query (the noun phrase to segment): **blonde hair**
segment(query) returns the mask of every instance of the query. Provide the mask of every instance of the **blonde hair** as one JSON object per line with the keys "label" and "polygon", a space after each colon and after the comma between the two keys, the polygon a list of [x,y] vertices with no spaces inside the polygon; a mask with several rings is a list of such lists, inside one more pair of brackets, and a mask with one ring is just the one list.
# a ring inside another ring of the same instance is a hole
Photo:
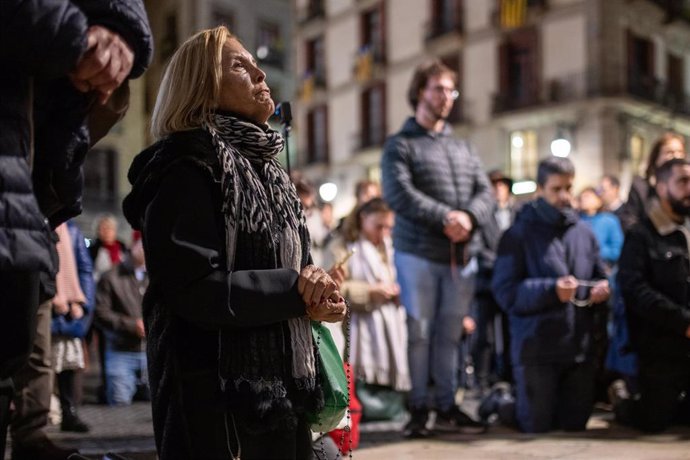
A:
{"label": "blonde hair", "polygon": [[224,25],[211,29],[204,30],[191,37],[178,48],[172,57],[164,73],[152,115],[151,126],[151,135],[157,140],[177,131],[189,130],[200,126],[206,122],[219,97],[222,75],[222,50],[227,40],[235,37]]}

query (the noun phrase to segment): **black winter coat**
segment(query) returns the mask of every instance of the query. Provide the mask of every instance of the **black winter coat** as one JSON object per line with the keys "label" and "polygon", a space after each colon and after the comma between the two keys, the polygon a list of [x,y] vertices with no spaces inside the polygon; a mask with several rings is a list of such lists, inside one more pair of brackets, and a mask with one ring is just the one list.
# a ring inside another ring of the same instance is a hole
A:
{"label": "black winter coat", "polygon": [[[56,225],[71,215],[76,215],[81,192],[80,166],[88,144],[88,135],[83,126],[90,98],[67,86],[64,78],[76,65],[86,47],[86,31],[90,25],[99,24],[118,32],[134,50],[136,58],[132,76],[141,74],[148,63],[151,53],[150,32],[141,0],[3,0],[0,4],[0,59],[7,70],[0,75],[0,199],[0,270],[54,271],[56,260],[51,255],[52,240],[46,220],[39,209],[30,172],[32,164],[51,164],[39,176],[41,188],[71,191],[64,194],[65,206],[73,209],[52,222]],[[35,99],[41,94],[51,95],[44,98]],[[37,123],[34,125],[34,108]]]}
{"label": "black winter coat", "polygon": [[678,230],[662,236],[650,219],[646,217],[628,231],[620,257],[617,281],[624,299],[632,343],[635,350],[643,360],[682,360],[690,357],[690,340],[685,335],[690,323],[690,262],[688,258],[688,246],[684,235]]}
{"label": "black winter coat", "polygon": [[[172,134],[135,157],[128,176],[134,188],[123,203],[124,214],[134,229],[142,229],[150,285],[144,299],[144,318],[147,330],[147,348],[155,435],[159,458],[179,460],[228,458],[225,425],[228,407],[227,396],[221,391],[218,375],[218,330],[235,331],[240,335],[251,328],[282,327],[287,341],[280,345],[286,360],[290,351],[289,332],[285,320],[307,314],[297,290],[298,273],[289,269],[270,269],[260,264],[267,245],[266,241],[254,241],[242,233],[238,234],[235,271],[228,273],[225,260],[225,233],[219,163],[209,135],[200,129]],[[260,421],[265,431],[275,430],[281,414],[275,411],[273,418]],[[232,411],[235,421],[245,427],[249,424],[245,414]]]}

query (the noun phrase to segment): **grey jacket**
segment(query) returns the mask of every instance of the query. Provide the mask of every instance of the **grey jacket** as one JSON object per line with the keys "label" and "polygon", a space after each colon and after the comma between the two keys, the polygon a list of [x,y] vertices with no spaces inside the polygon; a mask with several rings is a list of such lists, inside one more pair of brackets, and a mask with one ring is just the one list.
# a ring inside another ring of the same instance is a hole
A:
{"label": "grey jacket", "polygon": [[[428,132],[411,117],[405,123],[400,132],[389,138],[385,144],[381,165],[384,198],[396,213],[396,222],[393,235],[395,249],[437,262],[450,263],[450,242],[443,232],[445,215],[452,210],[463,210],[469,213],[476,229],[490,219],[494,205],[490,184],[478,157],[468,142],[451,136],[451,128],[447,124],[441,133]],[[471,243],[467,251],[463,244],[457,244],[454,249],[459,263],[475,253],[479,246]]]}

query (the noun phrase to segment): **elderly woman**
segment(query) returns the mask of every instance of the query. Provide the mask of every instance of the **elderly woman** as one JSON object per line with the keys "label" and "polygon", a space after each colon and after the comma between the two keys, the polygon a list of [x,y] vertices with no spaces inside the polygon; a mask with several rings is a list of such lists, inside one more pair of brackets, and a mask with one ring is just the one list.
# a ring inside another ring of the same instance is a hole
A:
{"label": "elderly woman", "polygon": [[305,413],[318,409],[324,398],[317,379],[317,350],[311,333],[310,320],[343,321],[347,306],[327,272],[310,264],[309,238],[299,200],[289,179],[275,158],[285,143],[279,133],[269,128],[265,122],[275,109],[264,74],[244,47],[224,26],[200,32],[182,44],[171,59],[163,79],[152,118],[152,134],[158,141],[135,158],[128,176],[134,187],[124,204],[125,215],[134,228],[142,229],[150,283],[144,302],[154,428],[159,459],[311,458],[311,436]]}

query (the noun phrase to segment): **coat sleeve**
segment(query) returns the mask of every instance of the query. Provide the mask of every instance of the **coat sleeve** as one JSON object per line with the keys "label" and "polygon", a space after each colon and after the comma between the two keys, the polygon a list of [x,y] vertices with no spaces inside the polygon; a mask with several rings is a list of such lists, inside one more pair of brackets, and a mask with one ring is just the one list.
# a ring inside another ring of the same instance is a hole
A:
{"label": "coat sleeve", "polygon": [[674,334],[684,336],[690,324],[690,312],[656,289],[649,282],[651,267],[649,261],[647,243],[642,233],[633,228],[627,235],[619,261],[619,269],[617,280],[622,293],[626,309],[645,322],[649,322]]}
{"label": "coat sleeve", "polygon": [[212,178],[199,167],[186,162],[179,162],[166,172],[157,194],[146,210],[144,229],[147,263],[151,277],[152,287],[156,289],[164,304],[185,320],[207,329],[216,329],[220,327],[253,327],[269,324],[306,315],[305,305],[297,289],[298,273],[290,269],[245,270],[230,272],[226,269],[224,245],[224,228],[214,195]]}
{"label": "coat sleeve", "polygon": [[73,2],[66,0],[1,0],[0,5],[0,58],[8,70],[15,67],[24,74],[49,78],[65,75],[73,69],[86,48],[86,34],[88,23],[86,16]]}
{"label": "coat sleeve", "polygon": [[624,239],[622,228],[619,220],[613,215],[606,215],[606,237],[601,247],[601,257],[603,260],[615,263],[619,259]]}
{"label": "coat sleeve", "polygon": [[521,316],[537,314],[556,305],[564,305],[557,297],[555,289],[556,278],[533,278],[528,277],[525,254],[520,235],[514,226],[505,232],[500,241],[492,279],[492,288],[496,299],[500,307],[508,313]]}
{"label": "coat sleeve", "polygon": [[415,187],[408,159],[410,154],[408,145],[401,137],[392,137],[385,145],[381,163],[383,194],[390,207],[397,213],[409,219],[431,227],[439,231],[443,230],[445,215],[451,211],[451,207],[425,194]]}
{"label": "coat sleeve", "polygon": [[120,35],[129,45],[133,50],[135,58],[129,78],[137,78],[145,71],[151,61],[153,50],[153,41],[147,15],[144,7],[143,0],[73,0],[88,18],[89,25],[100,25]]}

